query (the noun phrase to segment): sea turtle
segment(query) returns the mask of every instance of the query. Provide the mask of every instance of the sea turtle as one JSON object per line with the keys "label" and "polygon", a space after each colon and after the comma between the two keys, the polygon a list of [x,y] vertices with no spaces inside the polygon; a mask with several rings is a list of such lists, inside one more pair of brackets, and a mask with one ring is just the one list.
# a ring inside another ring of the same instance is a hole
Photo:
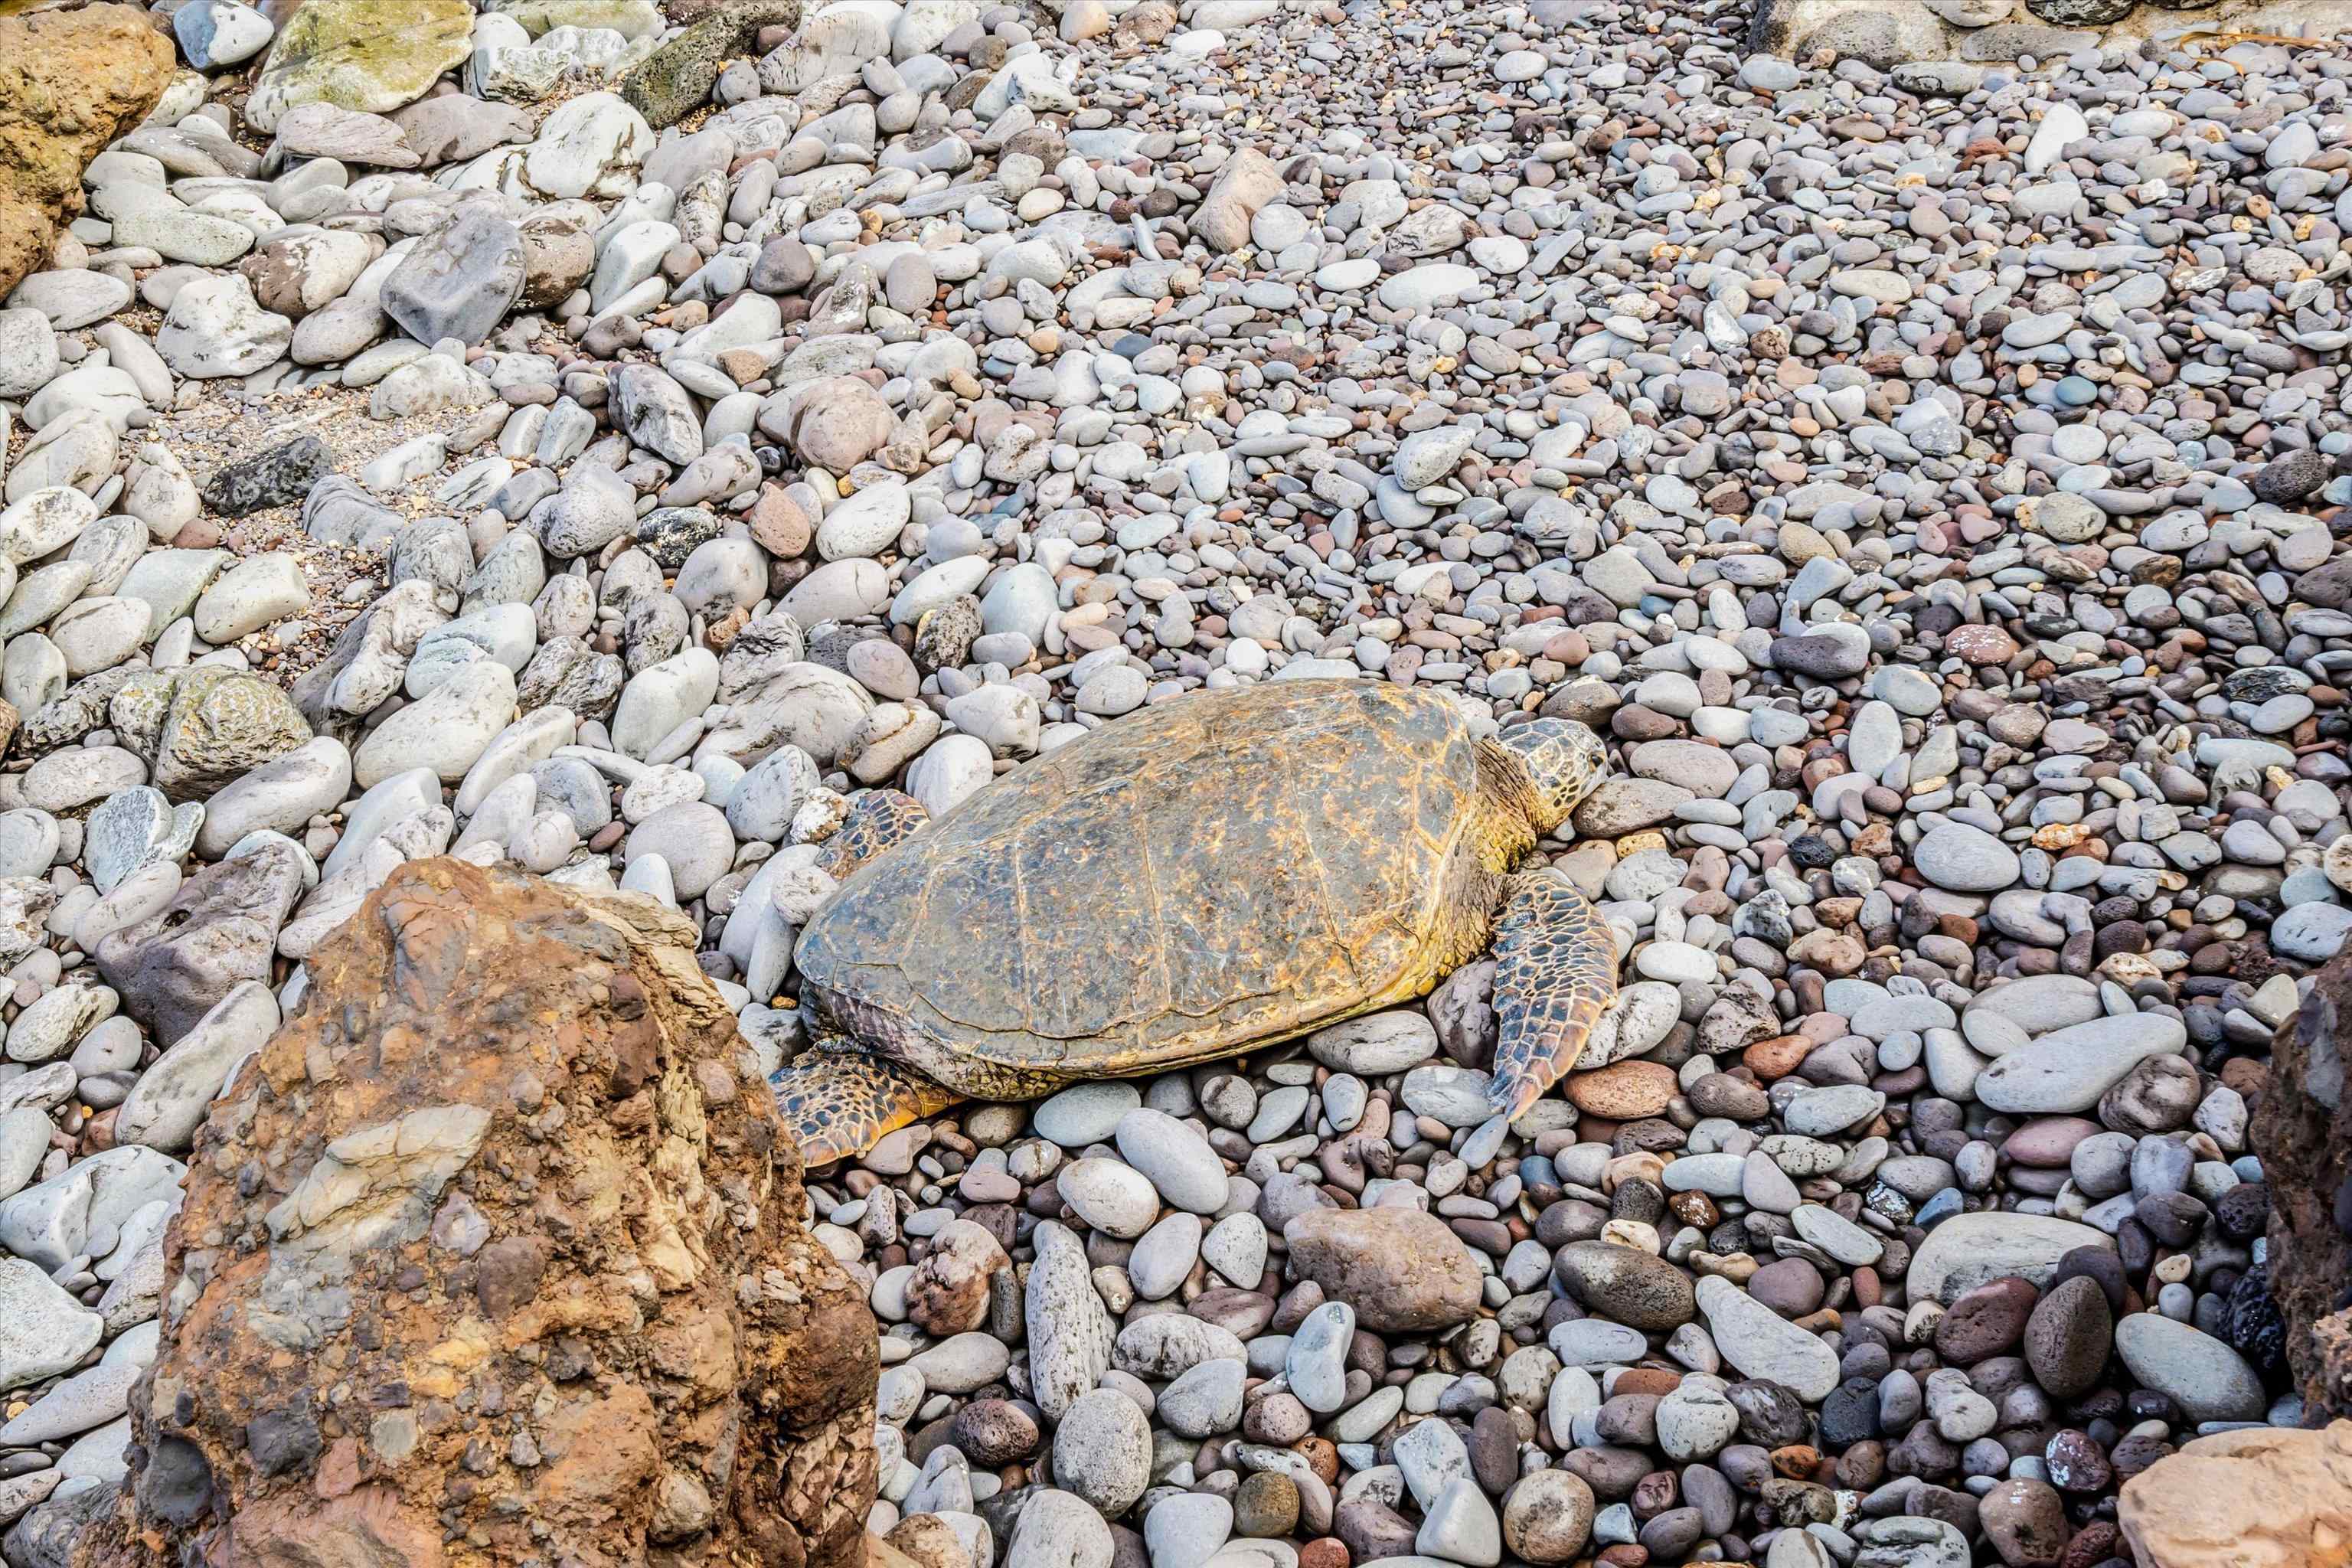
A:
{"label": "sea turtle", "polygon": [[1616,987],[1617,947],[1607,923],[1557,870],[1513,868],[1601,779],[1604,747],[1584,724],[1543,717],[1491,734],[1460,700],[1427,688],[1314,679],[1192,694],[1108,723],[993,783],[927,828],[902,795],[856,817],[862,848],[872,854],[807,922],[794,954],[813,1045],[774,1079],[783,1122],[812,1164],[862,1152],[887,1132],[960,1100],[1037,1099],[1080,1080],[1157,1073],[1268,1045],[1353,1016],[1413,1000],[1492,944],[1499,1032],[1489,1096],[1496,1114],[1516,1117],[1572,1066]]}

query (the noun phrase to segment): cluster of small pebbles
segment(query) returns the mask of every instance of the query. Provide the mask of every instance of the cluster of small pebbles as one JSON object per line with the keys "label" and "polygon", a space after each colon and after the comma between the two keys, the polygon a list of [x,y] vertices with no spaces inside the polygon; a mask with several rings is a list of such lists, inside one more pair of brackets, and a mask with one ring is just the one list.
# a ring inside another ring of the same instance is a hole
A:
{"label": "cluster of small pebbles", "polygon": [[[156,1351],[163,1232],[208,1103],[303,994],[303,958],[404,860],[449,852],[683,908],[763,1073],[801,1047],[789,954],[864,791],[902,790],[933,815],[1086,730],[1198,688],[1316,676],[1435,685],[1493,718],[1576,717],[1610,737],[1613,771],[1544,853],[1597,900],[1621,942],[1622,991],[1575,1074],[1507,1128],[1486,1118],[1493,965],[1475,962],[1429,997],[1234,1061],[936,1118],[811,1181],[820,1234],[866,1281],[882,1331],[882,1492],[871,1525],[927,1568],[1246,1568],[1747,1562],[1780,1568],[2087,1568],[2119,1557],[2116,1488],[2194,1433],[2299,1419],[2264,1279],[2265,1183],[2246,1133],[2273,1034],[2352,927],[2350,343],[2352,59],[2330,45],[2175,40],[2101,50],[2051,26],[2017,27],[2018,65],[1748,57],[1744,3],[1076,0],[1040,12],[961,0],[837,0],[694,74],[649,0],[429,0],[329,91],[316,62],[367,26],[366,0],[310,0],[286,35],[236,0],[164,3],[184,69],[152,118],[89,165],[87,214],[0,310],[0,717],[12,731],[0,795],[0,1513],[11,1568],[59,1568],[70,1500],[124,1475],[128,1389]],[[626,71],[693,83],[692,113],[659,127],[618,89]],[[184,461],[223,418],[299,435]]]}

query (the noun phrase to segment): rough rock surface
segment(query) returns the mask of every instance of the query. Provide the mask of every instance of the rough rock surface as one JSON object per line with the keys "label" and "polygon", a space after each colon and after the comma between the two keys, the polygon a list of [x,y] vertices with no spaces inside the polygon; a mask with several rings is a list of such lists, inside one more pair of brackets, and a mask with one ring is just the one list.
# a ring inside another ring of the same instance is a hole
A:
{"label": "rough rock surface", "polygon": [[473,16],[464,0],[317,0],[294,9],[274,44],[246,105],[247,121],[258,131],[275,132],[279,116],[304,104],[322,102],[359,112],[386,112],[420,98],[442,71],[466,60]]}
{"label": "rough rock surface", "polygon": [[2322,1568],[2352,1561],[2352,1421],[2336,1421],[2323,1430],[2258,1428],[2221,1433],[2195,1439],[2126,1482],[2119,1496],[2117,1521],[2141,1568]]}
{"label": "rough rock surface", "polygon": [[82,172],[94,156],[153,110],[176,65],[173,47],[136,5],[100,4],[65,13],[0,18],[0,298],[47,259],[59,223],[83,210]]}
{"label": "rough rock surface", "polygon": [[760,30],[769,26],[789,27],[797,24],[803,11],[800,0],[734,0],[698,20],[641,63],[621,83],[621,95],[657,130],[673,124],[706,102],[724,64],[750,51]]}
{"label": "rough rock surface", "polygon": [[1433,1329],[1463,1321],[1475,1314],[1479,1301],[1479,1275],[1465,1248],[1436,1216],[1402,1207],[1357,1210],[1316,1209],[1292,1219],[1284,1231],[1291,1259],[1302,1278],[1314,1279],[1329,1298],[1353,1305],[1360,1321],[1375,1331]]}
{"label": "rough rock surface", "polygon": [[2352,1415],[2352,1099],[2345,1094],[2345,1047],[2352,1042],[2352,959],[2339,958],[2322,970],[2294,1020],[2279,1032],[2268,1086],[2258,1100],[2251,1130],[2270,1184],[2267,1287],[2283,1321],[2284,1352],[2309,1411],[2332,1415]]}
{"label": "rough rock surface", "polygon": [[167,1244],[176,1286],[154,1372],[131,1395],[133,1504],[101,1563],[143,1558],[140,1542],[263,1563],[768,1563],[829,1568],[857,1562],[874,1484],[875,1345],[870,1316],[839,1264],[804,1231],[798,1153],[778,1144],[769,1097],[741,1079],[730,1013],[693,963],[691,927],[649,900],[586,894],[443,858],[404,867],[310,960],[310,1002],[233,1084],[201,1135],[186,1206]]}
{"label": "rough rock surface", "polygon": [[[1758,2],[1285,5],[1279,0],[828,0],[794,26],[696,33],[711,0],[160,0],[189,68],[83,172],[88,208],[0,308],[0,731],[21,712],[0,787],[0,1269],[25,1305],[0,1341],[0,1558],[61,1568],[93,1483],[127,1472],[129,1381],[157,1349],[168,1223],[214,1094],[314,983],[306,963],[402,864],[450,854],[676,908],[760,1073],[808,1046],[794,943],[877,826],[938,816],[1100,723],[1255,681],[1337,678],[1444,690],[1483,725],[1579,718],[1604,736],[1611,776],[1536,853],[1603,910],[1622,990],[1566,1084],[1507,1124],[1489,1115],[1507,965],[1465,949],[1432,993],[1242,1057],[929,1116],[806,1183],[810,1233],[849,1270],[881,1325],[871,1529],[929,1568],[1349,1568],[1403,1552],[1445,1563],[2095,1568],[2118,1553],[2116,1489],[2212,1421],[2305,1425],[2264,1262],[2271,1192],[2246,1124],[2270,1081],[2272,1037],[2352,930],[2352,335],[2343,52],[2286,40],[2098,42],[2068,27],[2121,0],[1902,0],[1801,62],[1741,47]],[[1162,847],[1133,834],[1036,868],[1018,914],[973,933],[1080,967],[1144,952],[1111,919]],[[475,1406],[466,1508],[541,1447],[533,1415]],[[309,433],[331,459],[300,501],[228,515],[265,459]],[[1961,62],[1896,65],[1915,2],[1969,32]],[[690,107],[659,131],[618,89],[656,53]],[[1213,922],[1295,860],[1234,858]],[[360,1386],[341,1405],[359,1444],[404,1405]],[[1399,803],[1366,801],[1347,832],[1400,828]]]}

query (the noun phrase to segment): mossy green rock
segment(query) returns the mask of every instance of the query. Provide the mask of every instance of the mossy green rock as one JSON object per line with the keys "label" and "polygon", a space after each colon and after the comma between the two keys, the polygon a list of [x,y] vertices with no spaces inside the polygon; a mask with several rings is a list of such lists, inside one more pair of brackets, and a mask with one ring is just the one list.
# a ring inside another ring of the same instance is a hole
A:
{"label": "mossy green rock", "polygon": [[151,763],[180,679],[181,671],[144,669],[131,672],[106,705],[107,724],[115,731],[120,742]]}
{"label": "mossy green rock", "polygon": [[288,754],[312,738],[312,731],[282,689],[265,678],[225,670],[194,668],[181,674],[156,739],[152,784],[173,801],[201,800],[254,769]]}
{"label": "mossy green rock", "polygon": [[352,110],[383,113],[422,98],[443,72],[461,65],[469,56],[474,11],[467,0],[307,0],[278,35],[247,103],[247,119],[258,131],[274,132],[280,114],[302,103],[322,101]]}
{"label": "mossy green rock", "polygon": [[676,123],[708,101],[724,63],[749,53],[760,30],[769,26],[797,26],[803,10],[799,0],[733,0],[656,50],[623,80],[619,92],[656,131]]}

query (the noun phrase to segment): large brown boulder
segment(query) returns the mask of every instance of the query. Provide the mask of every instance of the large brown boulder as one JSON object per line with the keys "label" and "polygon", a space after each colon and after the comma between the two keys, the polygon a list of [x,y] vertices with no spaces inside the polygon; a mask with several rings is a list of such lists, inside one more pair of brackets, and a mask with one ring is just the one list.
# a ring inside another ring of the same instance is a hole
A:
{"label": "large brown boulder", "polygon": [[404,866],[310,960],[311,987],[292,1019],[216,1100],[192,1157],[186,1204],[167,1238],[168,1294],[158,1363],[132,1397],[132,1485],[121,1513],[87,1544],[83,1566],[203,1563],[249,1568],[758,1563],[789,1568],[850,1568],[864,1562],[863,1522],[875,1493],[876,1328],[851,1279],[803,1227],[801,1169],[761,1082],[741,1077],[733,1018],[695,963],[691,927],[673,910],[635,897],[602,897],[445,858]]}
{"label": "large brown boulder", "polygon": [[2352,1421],[2337,1421],[2324,1430],[2248,1428],[2197,1438],[2126,1481],[2118,1499],[2117,1524],[2141,1568],[2342,1568],[2352,1560]]}
{"label": "large brown boulder", "polygon": [[60,223],[82,212],[81,174],[92,158],[152,111],[172,78],[175,53],[140,6],[99,3],[77,10],[0,18],[0,298],[47,262]]}
{"label": "large brown boulder", "polygon": [[2339,958],[2319,972],[2308,998],[2274,1043],[2268,1081],[2258,1098],[2250,1131],[2263,1166],[2269,1205],[2266,1286],[2279,1315],[2278,1336],[2307,1411],[2315,1415],[2352,1416],[2352,1310],[2346,1307],[2347,1289],[2352,1289],[2352,1092],[2347,1092],[2347,1051],[2352,1051],[2352,958]]}

